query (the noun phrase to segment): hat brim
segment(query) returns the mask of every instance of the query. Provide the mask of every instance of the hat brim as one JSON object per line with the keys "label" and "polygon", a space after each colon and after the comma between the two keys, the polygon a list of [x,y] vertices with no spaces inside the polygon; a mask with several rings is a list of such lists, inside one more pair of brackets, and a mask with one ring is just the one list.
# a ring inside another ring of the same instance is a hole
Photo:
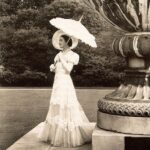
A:
{"label": "hat brim", "polygon": [[[62,31],[63,30],[59,30],[55,32],[52,38],[52,43],[54,47],[55,48],[59,50],[63,50],[59,45],[59,41],[61,36],[64,35],[68,35]],[[70,49],[75,49],[73,48],[77,47],[78,43],[78,39],[75,38],[69,35],[68,36],[72,39],[72,46],[70,46]]]}

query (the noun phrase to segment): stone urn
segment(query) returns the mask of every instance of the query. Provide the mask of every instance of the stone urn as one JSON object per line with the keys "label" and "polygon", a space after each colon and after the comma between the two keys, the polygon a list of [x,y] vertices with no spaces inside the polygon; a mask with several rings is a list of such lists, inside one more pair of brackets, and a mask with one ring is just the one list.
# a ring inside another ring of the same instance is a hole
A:
{"label": "stone urn", "polygon": [[98,127],[103,129],[122,133],[150,135],[150,80],[149,82],[150,76],[150,0],[92,0],[91,3],[100,14],[109,22],[117,28],[125,31],[126,33],[124,36],[116,38],[113,43],[112,46],[116,54],[124,58],[127,62],[128,68],[125,72],[125,78],[123,83],[113,92],[105,96],[105,98],[99,100],[98,105],[97,123]]}

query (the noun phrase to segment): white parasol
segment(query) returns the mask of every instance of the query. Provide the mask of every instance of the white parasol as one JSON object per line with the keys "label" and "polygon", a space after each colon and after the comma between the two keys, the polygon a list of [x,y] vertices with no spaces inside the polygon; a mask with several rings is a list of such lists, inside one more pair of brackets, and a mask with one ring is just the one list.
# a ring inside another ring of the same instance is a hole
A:
{"label": "white parasol", "polygon": [[92,47],[96,48],[97,46],[95,39],[95,38],[86,28],[81,22],[82,18],[78,21],[71,19],[67,19],[56,17],[58,18],[51,19],[50,22],[52,25],[66,33],[68,35],[73,36],[73,37],[78,39],[85,43],[86,44],[90,45]]}

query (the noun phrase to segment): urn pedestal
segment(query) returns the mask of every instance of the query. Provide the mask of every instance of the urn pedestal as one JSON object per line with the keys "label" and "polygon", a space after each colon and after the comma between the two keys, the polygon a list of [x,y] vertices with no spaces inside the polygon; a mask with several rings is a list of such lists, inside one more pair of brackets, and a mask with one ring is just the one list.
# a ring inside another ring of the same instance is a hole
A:
{"label": "urn pedestal", "polygon": [[[99,149],[104,150],[110,150],[110,145],[114,146],[114,144],[109,140],[109,136],[105,136],[105,132],[111,131],[114,135],[115,139],[118,137],[117,134],[122,134],[122,136],[130,135],[132,137],[136,136],[136,135],[140,137],[147,136],[150,141],[150,0],[94,0],[90,1],[92,6],[94,6],[94,9],[110,23],[119,29],[124,30],[126,34],[115,39],[112,46],[116,54],[126,59],[128,67],[125,72],[125,76],[124,81],[116,90],[98,101],[98,106],[97,121],[97,125],[99,129],[98,135],[96,138],[95,133],[98,129],[95,130],[93,134],[93,144],[97,138],[99,142],[97,142]],[[101,148],[101,143],[105,141],[105,147]],[[150,144],[147,149],[139,149],[142,150],[146,150],[150,149]],[[92,150],[97,150],[95,145]],[[116,140],[115,143],[121,143],[117,140]],[[140,148],[140,142],[138,142]],[[102,136],[104,138],[99,138]],[[109,134],[110,136],[113,134]],[[120,150],[122,150],[120,146]]]}
{"label": "urn pedestal", "polygon": [[139,134],[150,135],[150,81],[149,83],[150,75],[150,71],[149,67],[150,63],[150,33],[133,33],[131,34],[127,34],[122,37],[116,39],[113,43],[113,48],[117,55],[119,55],[123,57],[127,60],[128,68],[125,72],[125,77],[124,81],[120,86],[120,87],[113,92],[108,95],[106,95],[104,99],[99,100],[98,105],[97,124],[100,128],[117,132],[132,134]]}

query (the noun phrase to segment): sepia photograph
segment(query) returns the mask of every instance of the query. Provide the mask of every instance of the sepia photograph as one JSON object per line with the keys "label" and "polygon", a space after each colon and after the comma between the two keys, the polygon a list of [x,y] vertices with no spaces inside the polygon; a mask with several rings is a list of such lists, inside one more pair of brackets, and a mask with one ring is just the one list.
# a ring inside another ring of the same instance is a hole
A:
{"label": "sepia photograph", "polygon": [[0,0],[0,150],[150,150],[150,0]]}

